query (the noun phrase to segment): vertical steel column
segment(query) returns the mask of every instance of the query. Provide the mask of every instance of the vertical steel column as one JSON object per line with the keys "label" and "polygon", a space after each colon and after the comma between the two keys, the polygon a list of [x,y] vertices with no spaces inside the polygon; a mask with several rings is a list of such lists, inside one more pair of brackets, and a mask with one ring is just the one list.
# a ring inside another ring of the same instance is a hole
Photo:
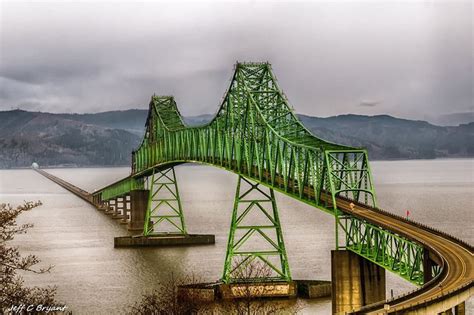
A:
{"label": "vertical steel column", "polygon": [[[235,197],[222,281],[226,283],[239,282],[274,281],[291,281],[290,271],[273,189],[269,189],[269,193],[265,192],[258,183],[254,183],[239,175]],[[249,187],[242,189],[242,184]]]}
{"label": "vertical steel column", "polygon": [[175,234],[186,235],[187,233],[177,183],[174,167],[157,172],[153,171],[150,183],[149,181],[149,195],[146,215],[143,232],[144,236],[166,234]]}

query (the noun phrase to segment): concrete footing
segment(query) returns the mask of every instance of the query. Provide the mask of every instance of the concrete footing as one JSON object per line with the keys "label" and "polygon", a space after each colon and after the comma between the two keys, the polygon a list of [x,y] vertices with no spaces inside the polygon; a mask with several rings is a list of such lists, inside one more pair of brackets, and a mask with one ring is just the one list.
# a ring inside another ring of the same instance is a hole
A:
{"label": "concrete footing", "polygon": [[214,302],[217,298],[218,283],[202,283],[200,284],[196,284],[184,285],[178,286],[178,301],[190,301],[204,303]]}
{"label": "concrete footing", "polygon": [[192,245],[208,245],[215,244],[215,235],[195,234],[190,234],[186,235],[174,235],[152,236],[144,236],[140,235],[136,236],[132,236],[114,237],[114,248],[127,247],[136,247],[169,246]]}
{"label": "concrete footing", "polygon": [[275,298],[295,298],[297,294],[296,282],[292,281],[293,282],[272,282],[250,283],[240,283],[226,284],[221,282],[184,285],[178,287],[178,296],[182,299],[192,298],[194,301],[205,302],[209,302],[217,300],[248,299]]}
{"label": "concrete footing", "polygon": [[310,280],[294,280],[297,284],[297,295],[304,298],[311,299],[322,298],[327,297],[331,297],[332,291],[332,286],[330,281]]}
{"label": "concrete footing", "polygon": [[293,298],[297,296],[296,282],[292,281],[290,282],[272,282],[250,283],[219,284],[217,293],[219,298],[224,300],[233,299],[244,299],[253,298],[257,299],[262,298]]}
{"label": "concrete footing", "polygon": [[375,264],[348,250],[334,250],[331,252],[332,296],[332,310],[333,314],[343,314],[352,310],[357,309],[365,305],[385,300],[385,269]]}
{"label": "concrete footing", "polygon": [[218,300],[246,299],[285,298],[294,298],[298,297],[307,298],[321,298],[331,296],[331,283],[328,281],[296,280],[289,282],[272,282],[250,283],[239,283],[227,284],[220,282],[183,285],[178,287],[178,295],[180,299],[190,299],[201,302],[210,302]]}

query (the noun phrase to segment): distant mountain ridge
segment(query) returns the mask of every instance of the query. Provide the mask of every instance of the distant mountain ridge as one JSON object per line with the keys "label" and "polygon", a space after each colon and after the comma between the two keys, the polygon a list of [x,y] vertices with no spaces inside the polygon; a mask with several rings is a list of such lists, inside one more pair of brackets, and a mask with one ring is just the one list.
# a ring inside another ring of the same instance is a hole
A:
{"label": "distant mountain ridge", "polygon": [[[137,147],[142,139],[147,110],[133,109],[124,111],[114,111],[91,114],[57,114],[16,110],[0,112],[0,168],[26,167],[36,162],[44,166],[87,166],[130,165],[131,151]],[[386,115],[366,116],[349,114],[331,117],[321,118],[303,115],[298,115],[306,127],[319,137],[329,141],[357,147],[367,147],[371,159],[400,159],[458,157],[474,157],[474,122],[452,127],[436,126],[424,121],[401,119]],[[201,125],[210,121],[214,115],[201,115],[183,118],[188,125]]]}
{"label": "distant mountain ridge", "polygon": [[446,157],[474,157],[474,122],[453,127],[449,126],[444,127],[433,125],[425,121],[401,119],[387,115],[367,116],[349,114],[325,118],[321,118],[299,115],[304,125],[316,135],[330,141],[351,146],[367,148],[371,159],[428,159]]}
{"label": "distant mountain ridge", "polygon": [[[34,162],[44,166],[104,166],[125,165],[130,163],[130,151],[139,144],[141,136],[122,129],[110,128],[100,124],[87,123],[80,119],[70,119],[71,116],[77,118],[77,116],[66,114],[55,114],[14,110],[16,111],[0,112],[0,168],[25,167]],[[88,120],[89,116],[84,116],[84,120]]]}

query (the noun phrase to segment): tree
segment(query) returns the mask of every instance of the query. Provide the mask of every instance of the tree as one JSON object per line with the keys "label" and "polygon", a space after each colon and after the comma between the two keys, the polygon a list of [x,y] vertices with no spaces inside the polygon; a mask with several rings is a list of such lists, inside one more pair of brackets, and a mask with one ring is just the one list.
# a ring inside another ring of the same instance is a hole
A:
{"label": "tree", "polygon": [[34,225],[30,224],[17,225],[16,220],[21,213],[32,209],[41,205],[40,201],[35,202],[26,202],[22,205],[14,207],[8,204],[0,204],[0,284],[0,311],[4,312],[13,305],[18,305],[22,304],[31,305],[50,305],[57,304],[54,299],[56,291],[56,287],[39,288],[41,287],[26,287],[22,278],[18,273],[20,271],[32,272],[38,274],[46,273],[50,271],[52,266],[42,269],[33,268],[41,261],[34,255],[21,256],[18,247],[8,246],[8,241],[11,241],[15,235],[27,233],[25,232]]}
{"label": "tree", "polygon": [[[301,308],[297,300],[293,299],[280,299],[280,300],[265,298],[266,291],[273,289],[268,286],[260,286],[256,282],[254,286],[239,286],[234,292],[240,297],[235,299],[218,301],[219,302],[202,302],[199,289],[193,291],[193,287],[202,288],[203,284],[196,276],[176,276],[172,273],[167,280],[158,284],[158,286],[153,292],[143,295],[141,300],[130,307],[130,314],[157,315],[180,315],[185,314],[214,315],[218,314],[245,315],[251,315],[296,314]],[[254,262],[246,265],[245,269],[236,270],[235,276],[238,283],[248,283],[252,284],[250,280],[269,276],[272,272],[267,265]],[[184,287],[184,291],[179,289]]]}
{"label": "tree", "polygon": [[258,315],[262,314],[266,315],[279,314],[296,314],[301,308],[300,303],[295,299],[271,299],[267,297],[272,291],[276,289],[277,283],[273,284],[264,280],[273,276],[273,271],[268,265],[258,260],[253,260],[248,264],[244,258],[234,263],[234,270],[233,274],[235,286],[232,291],[236,298],[231,300],[225,301],[221,304],[221,314],[249,315]]}
{"label": "tree", "polygon": [[158,287],[150,293],[142,295],[142,299],[130,307],[130,314],[157,315],[171,315],[194,314],[207,314],[207,305],[199,301],[194,295],[192,290],[186,290],[186,296],[183,296],[183,291],[179,289],[182,286],[189,286],[200,282],[194,275],[188,276],[189,275],[177,277],[174,273],[171,273],[168,279],[158,284]]}

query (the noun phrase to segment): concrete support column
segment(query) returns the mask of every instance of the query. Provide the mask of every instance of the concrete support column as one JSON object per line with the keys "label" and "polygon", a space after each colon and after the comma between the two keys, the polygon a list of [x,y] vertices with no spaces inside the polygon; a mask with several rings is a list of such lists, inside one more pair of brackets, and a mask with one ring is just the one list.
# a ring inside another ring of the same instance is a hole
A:
{"label": "concrete support column", "polygon": [[465,315],[466,313],[466,309],[465,302],[463,302],[461,303],[455,307],[455,315]]}
{"label": "concrete support column", "polygon": [[131,198],[129,194],[124,197],[124,205],[122,213],[124,221],[128,221],[129,217],[129,213],[131,208]]}
{"label": "concrete support column", "polygon": [[137,231],[143,231],[144,224],[148,203],[149,190],[132,190],[130,193],[131,208],[130,215],[130,219],[128,225],[128,230]]}
{"label": "concrete support column", "polygon": [[331,253],[332,299],[332,310],[333,314],[343,314],[357,308],[386,299],[385,269],[348,250],[333,250]]}
{"label": "concrete support column", "polygon": [[426,248],[424,248],[423,251],[423,261],[424,279],[424,283],[426,283],[433,279],[432,272],[432,267],[435,265],[433,261],[430,257],[429,250]]}
{"label": "concrete support column", "polygon": [[97,210],[102,211],[106,211],[108,207],[108,201],[102,201],[97,207],[96,205]]}
{"label": "concrete support column", "polygon": [[113,218],[118,219],[122,219],[123,217],[122,212],[123,214],[123,210],[125,207],[125,197],[117,197],[116,200],[116,206],[114,211]]}
{"label": "concrete support column", "polygon": [[94,196],[93,195],[93,200],[95,207],[96,205],[97,210],[103,211],[107,209],[108,203],[107,201],[102,200],[102,198],[101,194],[99,194]]}
{"label": "concrete support column", "polygon": [[115,213],[115,210],[117,206],[117,199],[109,199],[107,208],[105,212],[106,214],[111,215]]}
{"label": "concrete support column", "polygon": [[129,217],[131,209],[131,199],[130,194],[128,194],[124,196],[124,204],[121,215],[122,215],[121,218],[120,224],[128,224],[129,220]]}
{"label": "concrete support column", "polygon": [[466,315],[465,302],[463,302],[453,307],[455,308],[452,308],[440,313],[437,314],[439,315]]}
{"label": "concrete support column", "polygon": [[112,200],[107,200],[106,203],[105,211],[106,213],[110,211],[111,211],[112,207]]}

